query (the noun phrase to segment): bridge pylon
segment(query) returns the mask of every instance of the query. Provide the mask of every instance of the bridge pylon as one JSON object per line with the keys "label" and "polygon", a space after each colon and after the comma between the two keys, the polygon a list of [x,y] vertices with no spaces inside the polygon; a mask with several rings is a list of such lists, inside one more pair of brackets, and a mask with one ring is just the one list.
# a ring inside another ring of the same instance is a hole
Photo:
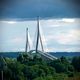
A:
{"label": "bridge pylon", "polygon": [[40,41],[41,48],[44,53],[44,50],[42,40],[40,31],[39,22],[39,17],[37,17],[37,35],[36,39],[37,37],[36,42],[36,49],[35,50],[37,54],[38,50],[39,42]]}
{"label": "bridge pylon", "polygon": [[28,28],[26,28],[26,44],[25,51],[27,54],[28,50],[30,50],[29,38]]}
{"label": "bridge pylon", "polygon": [[[37,17],[37,29],[36,33],[37,31],[36,35],[36,39],[35,37],[36,44],[35,42],[36,46],[34,48],[36,49],[32,49],[30,50],[29,37],[28,27],[26,30],[26,46],[25,51],[28,55],[28,56],[32,58],[36,55],[39,57],[40,57],[47,60],[53,60],[58,58],[52,55],[47,52],[44,51],[43,43],[42,38],[41,31],[40,33],[40,28],[39,17]],[[40,51],[39,46],[41,46],[41,50]],[[40,41],[40,45],[39,43]]]}

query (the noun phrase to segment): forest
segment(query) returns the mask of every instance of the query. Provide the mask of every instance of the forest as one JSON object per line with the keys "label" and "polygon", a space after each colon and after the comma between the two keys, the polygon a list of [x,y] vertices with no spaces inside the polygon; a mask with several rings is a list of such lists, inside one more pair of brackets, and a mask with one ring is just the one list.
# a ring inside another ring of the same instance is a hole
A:
{"label": "forest", "polygon": [[27,53],[22,53],[16,58],[12,58],[4,57],[0,56],[0,80],[80,80],[80,56],[75,57],[77,56],[70,58],[72,59],[69,59],[63,56],[58,59],[52,61],[46,60],[43,59],[36,56],[35,55],[33,59],[28,56]]}

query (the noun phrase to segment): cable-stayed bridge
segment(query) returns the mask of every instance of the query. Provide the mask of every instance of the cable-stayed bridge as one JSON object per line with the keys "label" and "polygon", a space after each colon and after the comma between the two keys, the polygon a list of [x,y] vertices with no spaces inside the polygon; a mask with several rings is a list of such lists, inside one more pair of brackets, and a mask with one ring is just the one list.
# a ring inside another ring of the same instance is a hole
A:
{"label": "cable-stayed bridge", "polygon": [[[33,58],[35,54],[36,56],[37,54],[37,56],[45,58],[51,60],[57,59],[58,58],[54,56],[45,51],[43,43],[44,43],[42,39],[41,30],[40,32],[40,27],[39,18],[37,18],[37,29],[36,33],[35,42],[32,43],[34,44],[32,49],[32,45],[30,45],[30,37],[29,32],[27,27],[26,32],[26,45],[25,52],[27,52],[29,56]],[[45,38],[44,37],[44,39],[45,39]],[[47,50],[47,49],[46,48],[46,50]]]}

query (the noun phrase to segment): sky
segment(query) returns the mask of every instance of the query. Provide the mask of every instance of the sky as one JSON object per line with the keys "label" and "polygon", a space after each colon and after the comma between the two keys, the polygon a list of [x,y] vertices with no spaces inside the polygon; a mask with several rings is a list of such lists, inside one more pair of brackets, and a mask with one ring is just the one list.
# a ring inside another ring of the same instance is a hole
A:
{"label": "sky", "polygon": [[[30,35],[30,43],[34,45],[35,44],[34,41],[37,25],[36,17],[39,16],[40,18],[40,30],[44,47],[45,51],[58,52],[80,52],[80,4],[79,0],[0,0],[0,52],[12,52],[21,51],[25,51],[26,35],[26,28],[28,27]],[[33,50],[33,45],[32,48]]]}
{"label": "sky", "polygon": [[27,19],[34,18],[37,16],[39,16],[43,18],[50,17],[58,18],[61,17],[59,18],[68,17],[72,17],[70,18],[74,17],[78,17],[76,18],[80,17],[80,0],[0,0],[0,18],[3,19],[12,19],[10,18],[14,19],[16,18],[20,19],[19,18],[23,19],[23,20],[27,18]]}
{"label": "sky", "polygon": [[[41,19],[40,22],[40,31],[42,38],[44,48],[45,52],[47,49],[47,51],[62,52],[66,51],[69,52],[75,52],[75,51],[79,52],[80,50],[80,26],[79,28],[80,24],[80,19],[78,18],[59,18],[57,19],[49,19],[45,20]],[[0,23],[2,27],[0,30],[1,30],[0,33],[1,31],[0,38],[0,51],[25,51],[26,37],[26,29],[28,26],[30,37],[30,38],[31,42],[30,40],[31,45],[31,47],[33,42],[35,46],[34,40],[36,40],[35,36],[37,25],[37,21],[35,20],[31,20],[29,21],[0,21]]]}

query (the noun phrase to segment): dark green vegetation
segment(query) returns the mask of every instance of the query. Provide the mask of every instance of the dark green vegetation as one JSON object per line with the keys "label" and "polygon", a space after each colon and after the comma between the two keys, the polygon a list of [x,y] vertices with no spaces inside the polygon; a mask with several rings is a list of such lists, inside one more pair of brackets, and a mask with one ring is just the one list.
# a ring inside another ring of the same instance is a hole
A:
{"label": "dark green vegetation", "polygon": [[10,58],[6,58],[0,57],[0,80],[80,80],[80,57],[74,57],[70,60],[69,60],[64,57],[62,57],[56,60],[51,61],[47,61],[37,57],[36,55],[33,59],[29,58],[26,54],[21,54],[16,58],[18,59]]}

